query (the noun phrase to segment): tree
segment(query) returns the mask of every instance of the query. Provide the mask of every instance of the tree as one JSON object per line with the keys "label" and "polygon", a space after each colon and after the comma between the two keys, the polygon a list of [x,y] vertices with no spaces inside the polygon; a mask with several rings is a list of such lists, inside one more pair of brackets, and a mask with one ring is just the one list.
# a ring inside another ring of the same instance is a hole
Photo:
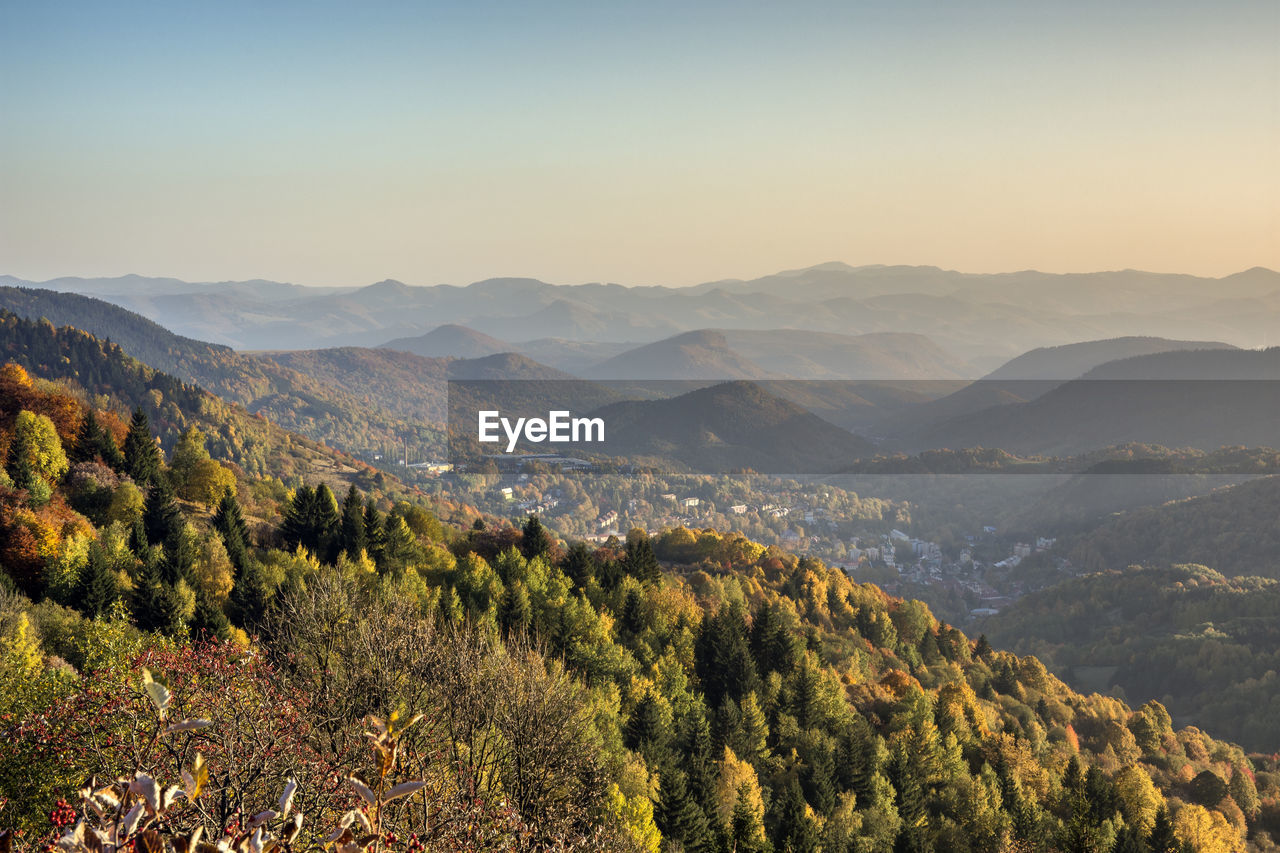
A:
{"label": "tree", "polygon": [[142,518],[143,525],[147,540],[151,545],[167,544],[182,528],[185,523],[172,490],[164,479],[157,479],[151,487],[147,495]]}
{"label": "tree", "polygon": [[177,494],[186,500],[212,506],[217,502],[226,489],[234,487],[235,479],[232,473],[210,458],[205,446],[205,435],[197,428],[191,427],[181,436],[171,456],[170,476]]}
{"label": "tree", "polygon": [[[646,691],[637,703],[626,723],[623,733],[624,743],[627,747],[641,753],[652,764],[657,764],[665,757],[671,734],[664,719],[660,703],[651,691]],[[683,773],[681,785],[685,785]]]}
{"label": "tree", "polygon": [[17,416],[9,449],[7,468],[15,487],[27,491],[33,504],[43,504],[49,500],[53,483],[67,471],[69,463],[54,425],[49,417],[22,409]]}
{"label": "tree", "polygon": [[793,853],[812,853],[818,848],[818,831],[798,780],[792,778],[783,788],[773,805],[773,837],[775,850]]}
{"label": "tree", "polygon": [[686,773],[666,762],[661,769],[658,807],[655,811],[656,822],[665,838],[683,845],[683,849],[692,853],[710,850],[712,840],[709,823],[706,815],[688,792]]}
{"label": "tree", "polygon": [[213,527],[220,535],[231,563],[238,570],[244,567],[247,558],[250,541],[250,534],[240,506],[232,489],[226,488],[212,519]]}
{"label": "tree", "polygon": [[374,560],[375,564],[382,565],[384,548],[386,544],[385,529],[383,519],[371,497],[366,501],[364,513],[364,526],[366,549],[370,558]]}
{"label": "tree", "polygon": [[341,547],[343,552],[353,559],[357,558],[361,552],[366,550],[367,544],[365,533],[363,502],[354,484],[352,484],[343,502],[341,510]]}
{"label": "tree", "polygon": [[536,514],[528,516],[522,530],[521,551],[525,558],[531,560],[539,556],[545,556],[549,554],[554,544],[550,535]]}
{"label": "tree", "polygon": [[132,598],[132,612],[139,627],[173,635],[180,635],[185,629],[182,620],[182,601],[175,588],[163,580],[159,555],[153,552],[143,561],[136,577]]}
{"label": "tree", "polygon": [[305,485],[298,487],[285,513],[280,530],[281,535],[287,547],[291,550],[301,546],[323,562],[331,563],[337,554],[340,534],[338,507],[331,490],[324,483],[313,489]]}
{"label": "tree", "polygon": [[764,807],[760,785],[755,769],[748,763],[739,759],[730,748],[726,747],[718,764],[718,772],[714,798],[716,813],[721,824],[733,828],[740,808],[745,807],[752,817],[752,822],[759,830],[761,840],[763,840]]}
{"label": "tree", "polygon": [[134,411],[123,447],[125,471],[140,488],[144,488],[153,482],[159,475],[163,463],[159,448],[150,430],[149,421],[144,410],[139,406]]}
{"label": "tree", "polygon": [[92,462],[98,459],[116,471],[122,470],[124,462],[123,456],[112,437],[99,425],[95,412],[91,407],[87,412],[77,432],[71,457],[74,462]]}
{"label": "tree", "polygon": [[586,543],[580,541],[574,543],[569,549],[564,561],[562,568],[566,576],[572,580],[576,588],[581,589],[586,587],[595,576],[597,567],[594,555]]}
{"label": "tree", "polygon": [[654,582],[660,577],[660,568],[647,533],[639,528],[635,528],[629,532],[627,539],[626,554],[622,561],[623,571],[643,582]]}
{"label": "tree", "polygon": [[116,577],[100,547],[95,546],[90,548],[88,565],[82,579],[81,608],[86,615],[93,617],[99,617],[107,614],[120,596],[119,584]]}

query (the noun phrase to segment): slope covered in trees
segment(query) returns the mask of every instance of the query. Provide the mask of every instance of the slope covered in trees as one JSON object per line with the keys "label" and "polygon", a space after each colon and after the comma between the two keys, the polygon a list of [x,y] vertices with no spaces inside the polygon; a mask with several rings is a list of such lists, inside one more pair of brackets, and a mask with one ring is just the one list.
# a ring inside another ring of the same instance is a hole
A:
{"label": "slope covered in trees", "polygon": [[[177,841],[198,827],[247,847],[257,830],[306,843],[325,837],[363,797],[378,849],[841,850],[1175,850],[1183,840],[1202,850],[1268,849],[1280,808],[1280,788],[1270,766],[1194,729],[1176,730],[1158,702],[1133,710],[1116,700],[1073,693],[1033,658],[997,651],[934,619],[922,604],[892,598],[823,565],[731,535],[680,528],[597,546],[560,542],[533,517],[517,528],[491,519],[465,527],[442,523],[428,509],[351,489],[336,496],[324,483],[276,493],[233,471],[210,516],[186,497],[206,455],[189,431],[166,458],[147,437],[147,417],[140,412],[122,439],[96,431],[76,399],[7,369],[20,401],[0,425],[8,452],[1,513],[10,547],[16,530],[36,531],[29,572],[14,575],[9,555],[0,618],[0,791],[8,800],[2,819],[38,846],[74,827],[87,807],[74,792],[85,778],[129,773],[135,790],[103,790],[124,804],[145,801],[151,780],[183,780],[188,795],[130,813],[131,827]],[[392,765],[369,754],[367,729],[397,754]],[[308,817],[297,827],[276,799],[295,785],[287,805]],[[408,710],[426,714],[415,726],[391,714]],[[142,502],[115,501],[132,489]]]}
{"label": "slope covered in trees", "polygon": [[1029,596],[982,624],[991,641],[1037,657],[1078,689],[1108,691],[1119,686],[1132,701],[1158,697],[1176,719],[1199,726],[1258,751],[1275,751],[1280,741],[1280,651],[1280,587],[1275,580],[1252,577],[1228,578],[1203,566],[1179,565],[1161,568],[1134,568],[1088,575]]}
{"label": "slope covered in trees", "polygon": [[1175,563],[1197,563],[1210,566],[1229,576],[1240,575],[1280,578],[1280,477],[1264,477],[1187,500],[1131,511],[1107,522],[1073,542],[1070,559],[1087,570],[1119,568],[1132,564],[1167,565]]}

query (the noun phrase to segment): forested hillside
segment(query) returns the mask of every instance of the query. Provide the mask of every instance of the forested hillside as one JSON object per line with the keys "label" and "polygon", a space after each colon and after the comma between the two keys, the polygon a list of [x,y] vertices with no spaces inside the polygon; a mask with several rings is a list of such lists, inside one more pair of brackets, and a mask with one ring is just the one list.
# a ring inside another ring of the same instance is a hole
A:
{"label": "forested hillside", "polygon": [[[346,386],[332,384],[266,358],[239,353],[227,347],[179,336],[139,315],[104,301],[70,293],[6,287],[0,289],[0,309],[30,320],[46,319],[58,326],[73,326],[119,345],[129,355],[181,379],[196,384],[227,401],[238,404],[296,433],[351,451],[400,445],[403,439],[413,437],[421,447],[439,446],[438,434],[409,419],[420,415],[385,406],[385,396],[351,393]],[[433,400],[437,414],[443,410],[439,392]],[[397,399],[410,397],[402,389]]]}
{"label": "forested hillside", "polygon": [[1280,478],[1272,475],[1194,498],[1125,513],[1077,539],[1071,551],[1072,561],[1089,570],[1120,567],[1131,564],[1168,565],[1175,563],[1197,563],[1211,566],[1229,576],[1246,574],[1280,579]]}
{"label": "forested hillside", "polygon": [[[1071,692],[1035,659],[995,650],[934,619],[925,607],[852,582],[839,571],[736,536],[679,528],[595,546],[559,542],[534,516],[518,527],[451,506],[426,507],[351,487],[337,496],[326,482],[283,490],[206,452],[204,439],[189,427],[163,455],[142,409],[122,431],[107,410],[8,366],[0,433],[7,463],[0,489],[0,562],[5,568],[0,608],[0,823],[23,831],[4,843],[41,850],[63,835],[65,850],[196,848],[195,830],[238,849],[303,848],[330,838],[343,850],[569,849],[674,851],[1071,850],[1141,851],[1273,849],[1269,833],[1280,830],[1280,778],[1271,764],[1194,729],[1176,730],[1160,703],[1133,710],[1117,700]],[[80,349],[67,352],[67,371],[104,394],[116,375],[89,376]],[[56,342],[75,334],[43,327],[36,339]],[[101,361],[103,346],[83,336],[90,363]]]}
{"label": "forested hillside", "polygon": [[1195,724],[1258,751],[1274,751],[1280,739],[1280,622],[1280,583],[1259,577],[1228,577],[1202,566],[1177,565],[1163,568],[1138,568],[1094,574],[1071,580],[1026,598],[981,625],[993,642],[1036,656],[1078,689],[1106,691],[1119,686],[1129,698],[1159,697],[1176,720]]}

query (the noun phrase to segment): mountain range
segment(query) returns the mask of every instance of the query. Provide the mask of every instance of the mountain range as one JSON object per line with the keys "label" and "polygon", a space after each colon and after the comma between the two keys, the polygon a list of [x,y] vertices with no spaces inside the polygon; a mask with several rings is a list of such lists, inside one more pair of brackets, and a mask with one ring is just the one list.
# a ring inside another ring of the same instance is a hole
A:
{"label": "mountain range", "polygon": [[353,345],[374,346],[455,323],[500,340],[559,338],[571,341],[644,344],[696,329],[749,330],[800,329],[849,335],[884,332],[921,334],[981,372],[1033,348],[1133,335],[1186,339],[1207,337],[1249,347],[1278,344],[1271,319],[1280,308],[1280,273],[1258,267],[1219,279],[1130,271],[1061,275],[1029,271],[999,274],[969,274],[929,267],[857,266],[833,263],[747,280],[716,281],[688,288],[629,287],[613,284],[556,285],[525,278],[490,279],[462,287],[448,285],[417,287],[390,280],[353,288],[310,288],[271,282],[201,284],[133,276],[111,279],[57,279],[40,283],[0,276],[0,283],[90,294],[135,311],[183,335],[245,349],[303,349]]}

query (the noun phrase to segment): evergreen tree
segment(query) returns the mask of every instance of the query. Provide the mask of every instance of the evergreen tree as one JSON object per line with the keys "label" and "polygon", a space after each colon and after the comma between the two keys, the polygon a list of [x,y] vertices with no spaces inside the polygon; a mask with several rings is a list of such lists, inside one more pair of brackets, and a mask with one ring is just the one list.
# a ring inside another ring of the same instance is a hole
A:
{"label": "evergreen tree", "polygon": [[720,608],[715,615],[704,618],[695,645],[695,663],[698,676],[701,681],[708,705],[718,707],[726,695],[738,701],[749,692],[759,690],[759,680],[748,644],[748,633],[740,604],[735,603]]}
{"label": "evergreen tree", "polygon": [[644,600],[639,590],[633,587],[627,593],[619,619],[619,628],[628,635],[633,638],[639,635],[646,627],[646,618]]}
{"label": "evergreen tree", "polygon": [[194,639],[214,639],[225,641],[231,637],[231,624],[222,608],[208,597],[201,589],[196,591],[196,605],[189,628],[189,632]]}
{"label": "evergreen tree", "polygon": [[226,488],[212,519],[212,526],[220,535],[232,564],[238,571],[242,569],[248,556],[248,549],[250,542],[250,535],[239,504],[232,489]]}
{"label": "evergreen tree", "polygon": [[157,478],[147,493],[142,520],[147,540],[152,545],[167,544],[169,540],[177,535],[185,523],[172,490],[163,478]]}
{"label": "evergreen tree", "polygon": [[153,552],[142,564],[136,577],[132,598],[132,611],[138,626],[146,630],[153,630],[176,636],[184,632],[181,617],[181,602],[176,590],[162,579],[159,554]]}
{"label": "evergreen tree", "polygon": [[123,451],[125,471],[140,488],[145,488],[158,478],[161,470],[162,462],[160,451],[150,430],[149,421],[144,410],[140,406],[135,409],[125,441]]}
{"label": "evergreen tree", "polygon": [[622,567],[625,573],[635,577],[642,582],[656,582],[660,575],[660,566],[654,553],[649,537],[644,531],[637,528],[632,530],[628,535],[627,539],[626,554],[622,561]]}
{"label": "evergreen tree", "polygon": [[1174,831],[1172,822],[1166,808],[1162,805],[1158,811],[1151,831],[1146,840],[1147,846],[1152,853],[1180,853],[1182,846]]}
{"label": "evergreen tree", "polygon": [[711,731],[703,706],[699,703],[692,706],[681,719],[678,747],[684,758],[683,766],[687,771],[689,792],[707,814],[715,814],[715,794],[716,770]]}
{"label": "evergreen tree", "polygon": [[808,815],[806,802],[799,782],[793,778],[782,789],[772,806],[774,846],[776,850],[792,853],[812,853],[818,849],[819,836],[817,828],[812,818]]}
{"label": "evergreen tree", "polygon": [[659,702],[648,690],[637,703],[626,723],[623,731],[624,743],[627,747],[644,755],[651,764],[655,764],[665,757],[670,734],[664,727]]}
{"label": "evergreen tree", "polygon": [[763,833],[763,828],[747,797],[747,788],[744,784],[739,790],[731,817],[730,834],[730,849],[736,853],[768,853],[769,847]]}
{"label": "evergreen tree", "polygon": [[385,541],[382,550],[383,559],[382,570],[400,570],[420,560],[421,550],[416,540],[402,516],[398,514],[388,514],[384,525]]}
{"label": "evergreen tree", "polygon": [[835,765],[830,751],[820,746],[809,757],[809,762],[803,775],[803,790],[806,798],[818,813],[827,814],[834,808],[838,794],[835,783]]}
{"label": "evergreen tree", "polygon": [[305,485],[299,487],[289,505],[279,530],[287,548],[292,549],[301,546],[323,562],[332,562],[336,555],[340,529],[337,503],[327,485],[322,484],[313,489]]}
{"label": "evergreen tree", "polygon": [[784,676],[790,674],[798,656],[795,641],[783,620],[776,604],[764,603],[758,609],[753,620],[750,637],[750,647],[760,673],[777,672]]}
{"label": "evergreen tree", "polygon": [[97,421],[94,411],[90,408],[81,422],[79,427],[69,456],[73,463],[91,462],[98,458],[100,445],[102,440],[102,431]]}
{"label": "evergreen tree", "polygon": [[1110,849],[1110,853],[1150,853],[1150,849],[1147,844],[1140,827],[1133,825],[1126,825],[1117,835]]}
{"label": "evergreen tree", "polygon": [[668,762],[662,766],[660,773],[659,799],[655,813],[655,822],[665,838],[680,844],[690,853],[699,853],[712,850],[713,841],[707,816],[689,793],[686,774]]}
{"label": "evergreen tree", "polygon": [[383,565],[386,538],[383,518],[371,497],[366,503],[364,514],[364,525],[366,548],[369,557],[378,565]]}
{"label": "evergreen tree", "polygon": [[364,507],[363,502],[354,484],[352,484],[343,502],[341,510],[341,549],[350,559],[356,559],[367,547],[364,522]]}
{"label": "evergreen tree", "polygon": [[566,576],[572,580],[576,588],[581,589],[585,588],[595,576],[597,569],[595,557],[585,542],[575,542],[570,548],[565,558],[562,569]]}
{"label": "evergreen tree", "polygon": [[499,616],[501,626],[507,633],[528,631],[532,622],[532,609],[528,593],[523,583],[517,581],[506,586],[504,590]]}
{"label": "evergreen tree", "polygon": [[249,559],[239,572],[228,602],[232,616],[239,625],[250,628],[260,625],[270,608],[275,591],[265,576],[260,565],[254,559]]}
{"label": "evergreen tree", "polygon": [[549,555],[554,542],[536,514],[528,516],[522,530],[521,551],[525,558],[531,560],[539,556]]}
{"label": "evergreen tree", "polygon": [[98,547],[91,547],[87,567],[81,579],[82,587],[81,599],[83,612],[90,617],[104,616],[121,596],[117,579]]}

